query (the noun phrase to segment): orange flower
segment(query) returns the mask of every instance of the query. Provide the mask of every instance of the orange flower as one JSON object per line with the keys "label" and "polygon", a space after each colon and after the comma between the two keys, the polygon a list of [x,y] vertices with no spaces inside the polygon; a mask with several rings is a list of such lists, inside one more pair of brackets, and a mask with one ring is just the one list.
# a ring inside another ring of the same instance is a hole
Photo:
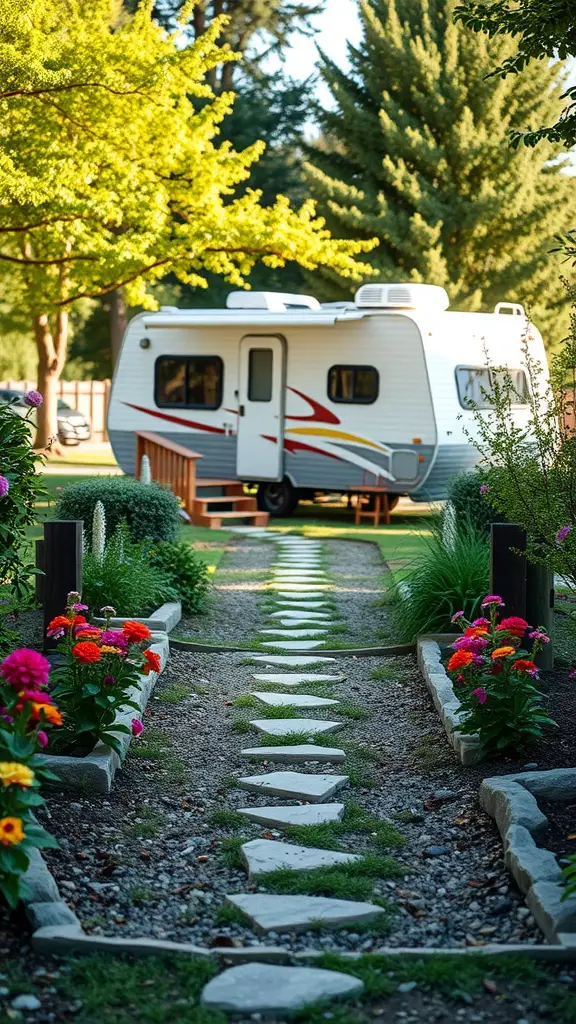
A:
{"label": "orange flower", "polygon": [[22,819],[15,817],[5,817],[0,819],[0,844],[7,847],[19,844],[25,837],[22,825]]}
{"label": "orange flower", "polygon": [[55,630],[64,629],[68,627],[72,624],[72,620],[64,615],[60,615],[53,618],[50,622],[48,626],[48,630]]}
{"label": "orange flower", "polygon": [[78,614],[79,615],[75,615],[72,621],[72,625],[75,626],[82,624],[85,624],[87,621],[85,617],[85,616]]}
{"label": "orange flower", "polygon": [[467,628],[464,632],[464,636],[471,637],[478,637],[488,635],[489,631],[486,627],[480,626],[476,627],[472,626]]}
{"label": "orange flower", "polygon": [[85,642],[83,641],[75,644],[72,650],[72,653],[75,659],[81,664],[88,664],[98,662],[101,657],[101,651],[97,644],[89,641]]}
{"label": "orange flower", "polygon": [[538,671],[538,667],[532,660],[526,659],[518,659],[511,667],[516,671],[521,672],[525,672],[530,673]]}
{"label": "orange flower", "polygon": [[94,640],[99,639],[102,634],[102,630],[97,627],[92,626],[88,627],[82,626],[81,629],[75,631],[76,638],[80,640]]}
{"label": "orange flower", "polygon": [[458,650],[453,654],[448,662],[447,667],[449,671],[454,671],[466,667],[472,663],[473,659],[472,653],[466,651]]}
{"label": "orange flower", "polygon": [[491,656],[493,660],[506,657],[517,652],[513,646],[505,646],[497,648],[493,651]]}
{"label": "orange flower", "polygon": [[43,714],[45,719],[50,725],[61,726],[63,721],[61,712],[55,707],[51,705],[32,703],[32,719],[35,721],[39,721],[41,712]]}
{"label": "orange flower", "polygon": [[123,623],[122,631],[131,643],[135,643],[149,639],[151,635],[150,631],[147,626],[140,622],[129,620]]}
{"label": "orange flower", "polygon": [[147,663],[143,669],[143,674],[147,675],[152,671],[159,673],[161,669],[161,660],[159,654],[151,650],[145,650],[143,653]]}

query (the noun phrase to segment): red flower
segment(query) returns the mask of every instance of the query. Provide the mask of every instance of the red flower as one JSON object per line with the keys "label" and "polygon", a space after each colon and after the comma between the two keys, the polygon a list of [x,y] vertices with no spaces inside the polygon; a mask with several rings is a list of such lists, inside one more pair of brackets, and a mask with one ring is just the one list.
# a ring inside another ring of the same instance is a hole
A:
{"label": "red flower", "polygon": [[151,650],[147,650],[143,652],[146,663],[143,669],[143,674],[147,675],[152,671],[159,673],[161,669],[161,661],[160,656],[158,653]]}
{"label": "red flower", "polygon": [[53,632],[68,628],[71,624],[72,620],[66,616],[60,615],[53,618],[48,625],[47,630],[48,636]]}
{"label": "red flower", "polygon": [[452,671],[469,666],[473,660],[473,656],[470,652],[458,650],[451,656],[447,666],[449,671]]}
{"label": "red flower", "polygon": [[128,639],[130,643],[136,643],[150,639],[151,633],[147,626],[140,622],[129,620],[123,623],[122,631]]}
{"label": "red flower", "polygon": [[496,628],[497,631],[505,631],[517,637],[522,637],[527,629],[530,628],[528,623],[523,618],[516,616],[511,616],[501,620],[501,621]]}
{"label": "red flower", "polygon": [[531,673],[529,674],[536,673],[538,670],[537,665],[531,660],[527,659],[519,659],[511,666],[515,671],[522,672]]}
{"label": "red flower", "polygon": [[85,617],[85,616],[79,614],[74,616],[72,620],[72,625],[75,626],[82,624],[85,624],[87,621]]}
{"label": "red flower", "polygon": [[81,664],[87,664],[99,662],[101,658],[101,651],[97,644],[90,641],[76,643],[72,650],[73,657]]}
{"label": "red flower", "polygon": [[488,633],[488,629],[482,626],[471,626],[464,630],[464,637],[477,637],[484,636]]}

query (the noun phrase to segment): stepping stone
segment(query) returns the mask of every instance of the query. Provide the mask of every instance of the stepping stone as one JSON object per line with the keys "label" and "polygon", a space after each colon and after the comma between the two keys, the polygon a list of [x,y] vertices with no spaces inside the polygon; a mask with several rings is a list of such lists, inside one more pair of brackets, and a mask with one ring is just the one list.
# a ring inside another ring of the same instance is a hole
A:
{"label": "stepping stone", "polygon": [[304,825],[321,824],[327,822],[341,821],[344,813],[344,805],[337,803],[291,806],[239,808],[238,812],[244,815],[250,820],[258,824],[274,826],[293,825]]}
{"label": "stepping stone", "polygon": [[326,635],[326,629],[318,628],[299,628],[298,624],[291,624],[293,628],[285,628],[280,624],[277,628],[261,629],[259,633],[267,635],[277,636],[285,638],[312,638]]}
{"label": "stepping stone", "polygon": [[280,609],[288,609],[294,611],[304,611],[321,609],[325,609],[329,607],[329,602],[323,599],[315,600],[304,600],[304,604],[299,596],[295,598],[283,599],[278,601],[277,603]]}
{"label": "stepping stone", "polygon": [[281,763],[293,763],[313,761],[317,762],[340,763],[345,761],[346,755],[344,751],[338,748],[332,748],[310,744],[301,744],[285,746],[265,746],[245,749],[241,752],[243,756],[254,757],[269,761]]}
{"label": "stepping stone", "polygon": [[270,794],[282,797],[306,800],[316,804],[327,800],[348,782],[348,776],[343,776],[328,774],[310,774],[288,771],[276,771],[267,774],[244,777],[237,780],[238,787],[254,792]]}
{"label": "stepping stone", "polygon": [[326,577],[327,575],[326,571],[318,569],[301,568],[279,568],[273,575],[277,578],[283,578],[294,577],[295,579],[313,577]]}
{"label": "stepping stone", "polygon": [[[300,601],[305,601],[309,600],[314,601],[321,595],[322,588],[325,590],[328,585],[323,585],[322,587],[316,588],[313,590],[307,590],[297,594],[297,595],[288,590],[276,591],[273,596],[277,596],[284,599],[287,598],[296,598]],[[317,607],[317,605],[311,605],[311,607]]]}
{"label": "stepping stone", "polygon": [[296,567],[300,569],[315,568],[319,567],[322,564],[320,559],[311,560],[308,556],[308,560],[305,561],[297,557],[296,557],[291,560],[278,562],[272,564],[272,568],[286,568],[288,569]]}
{"label": "stepping stone", "polygon": [[287,651],[299,651],[312,650],[322,646],[327,642],[324,640],[296,640],[294,641],[280,640],[278,641],[267,641],[261,642],[261,647],[270,647]]}
{"label": "stepping stone", "polygon": [[344,675],[335,676],[327,674],[305,673],[270,673],[266,674],[253,674],[252,678],[256,680],[274,684],[280,684],[291,687],[300,685],[309,682],[328,682],[335,683],[344,681]]}
{"label": "stepping stone", "polygon": [[328,587],[333,585],[329,583],[320,583],[310,580],[299,582],[290,582],[282,580],[272,581],[269,585],[269,589],[276,590],[281,589],[287,592],[293,593],[302,596],[297,592],[312,593],[318,593],[326,590],[327,586]]}
{"label": "stepping stone", "polygon": [[250,723],[253,727],[266,734],[276,736],[284,736],[303,733],[309,736],[334,732],[343,727],[344,722],[339,722],[299,718],[289,719],[272,719],[252,720]]}
{"label": "stepping stone", "polygon": [[267,705],[275,707],[291,706],[292,707],[308,707],[310,708],[337,705],[341,702],[338,700],[311,695],[263,692],[255,691],[251,694]]}
{"label": "stepping stone", "polygon": [[348,974],[312,967],[297,967],[258,963],[251,963],[228,968],[205,985],[201,995],[202,1006],[232,1014],[236,1017],[248,1017],[256,1013],[270,1017],[284,1017],[312,1004],[327,1003],[333,1000],[355,998],[363,991],[364,985],[362,981]]}
{"label": "stepping stone", "polygon": [[335,865],[352,863],[362,858],[358,855],[338,852],[310,847],[300,846],[279,841],[263,839],[255,839],[242,845],[241,849],[242,855],[247,867],[249,879],[259,875],[282,869],[297,870],[310,870],[321,867],[331,867]]}
{"label": "stepping stone", "polygon": [[226,900],[239,908],[250,920],[259,931],[298,932],[309,930],[311,924],[321,923],[326,928],[348,927],[361,923],[367,923],[374,920],[385,912],[382,908],[371,903],[309,896],[254,894],[227,895]]}
{"label": "stepping stone", "polygon": [[323,663],[335,662],[337,658],[326,656],[320,656],[276,655],[262,654],[260,655],[255,655],[250,659],[255,662],[264,662],[268,665],[276,666],[297,667],[306,667]]}
{"label": "stepping stone", "polygon": [[300,628],[306,629],[313,628],[317,628],[325,633],[327,628],[333,626],[335,622],[311,619],[304,614],[300,614],[298,618],[279,619],[278,624],[282,629],[289,629],[294,630]]}
{"label": "stepping stone", "polygon": [[324,621],[330,619],[330,613],[326,612],[310,612],[297,610],[285,609],[271,613],[269,617],[273,619],[288,619],[297,621],[301,620],[310,621]]}

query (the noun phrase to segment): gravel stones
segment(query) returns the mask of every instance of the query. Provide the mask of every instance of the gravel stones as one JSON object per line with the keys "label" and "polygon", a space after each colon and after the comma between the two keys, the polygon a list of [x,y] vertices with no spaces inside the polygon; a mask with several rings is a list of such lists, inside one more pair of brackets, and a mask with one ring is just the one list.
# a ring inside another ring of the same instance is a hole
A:
{"label": "gravel stones", "polygon": [[247,964],[230,968],[208,983],[203,990],[201,1001],[207,1007],[238,1015],[248,1015],[256,1013],[273,1016],[294,1012],[306,1006],[359,995],[364,987],[361,981],[347,974],[315,968],[303,967],[291,967],[262,964]]}
{"label": "gravel stones", "polygon": [[248,808],[238,808],[238,812],[242,814],[255,823],[274,826],[319,824],[332,821],[338,821],[342,819],[344,812],[344,805],[337,803],[287,806],[272,806]]}
{"label": "gravel stones", "polygon": [[298,744],[283,746],[266,746],[242,749],[242,755],[253,758],[255,757],[264,760],[286,763],[315,762],[320,763],[340,763],[345,761],[346,756],[344,751],[338,748],[319,746],[312,744]]}
{"label": "gravel stones", "polygon": [[343,727],[342,722],[300,718],[289,718],[287,719],[269,719],[251,720],[250,724],[259,731],[266,734],[282,737],[297,733],[309,736],[334,732]]}
{"label": "gravel stones", "polygon": [[289,771],[279,771],[262,775],[245,777],[238,779],[238,786],[244,789],[283,797],[307,800],[311,802],[318,803],[328,799],[348,782],[348,776],[321,774],[310,775],[302,773]]}
{"label": "gravel stones", "polygon": [[247,866],[249,878],[281,869],[289,869],[294,871],[309,870],[321,867],[329,867],[339,864],[348,864],[361,859],[358,855],[295,845],[268,839],[256,839],[242,845],[241,852]]}
{"label": "gravel stones", "polygon": [[384,912],[382,908],[369,902],[351,901],[324,897],[259,894],[238,894],[227,896],[227,900],[248,916],[259,932],[292,932],[307,931],[311,925],[321,924],[326,929],[347,927],[356,924],[366,924],[378,918]]}

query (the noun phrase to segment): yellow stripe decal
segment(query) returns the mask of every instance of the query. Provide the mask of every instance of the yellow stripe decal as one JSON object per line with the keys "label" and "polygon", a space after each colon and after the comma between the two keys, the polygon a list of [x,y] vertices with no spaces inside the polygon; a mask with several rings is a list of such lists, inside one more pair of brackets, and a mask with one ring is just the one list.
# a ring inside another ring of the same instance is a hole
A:
{"label": "yellow stripe decal", "polygon": [[321,437],[335,438],[340,440],[347,441],[369,447],[381,452],[388,453],[388,449],[377,443],[350,433],[329,428],[317,427],[310,428],[306,427],[288,427],[286,432],[292,434],[300,434],[311,435]]}

